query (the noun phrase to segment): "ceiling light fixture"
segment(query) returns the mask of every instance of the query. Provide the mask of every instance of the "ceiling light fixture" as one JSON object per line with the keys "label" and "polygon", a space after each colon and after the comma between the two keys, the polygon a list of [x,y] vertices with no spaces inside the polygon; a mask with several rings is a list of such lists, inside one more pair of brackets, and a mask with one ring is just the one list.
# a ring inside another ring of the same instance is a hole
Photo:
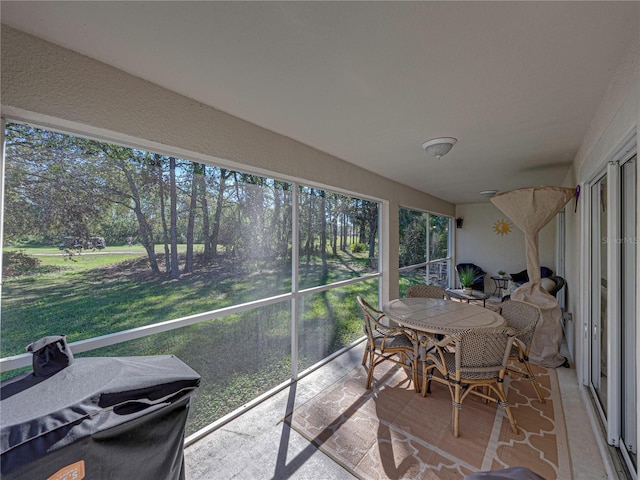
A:
{"label": "ceiling light fixture", "polygon": [[434,156],[438,158],[438,159],[447,154],[451,149],[453,145],[457,142],[457,138],[445,137],[440,137],[442,138],[437,138],[427,141],[422,144],[422,148],[429,154]]}
{"label": "ceiling light fixture", "polygon": [[480,196],[484,197],[485,198],[490,198],[494,196],[498,193],[498,190],[485,190],[480,192]]}

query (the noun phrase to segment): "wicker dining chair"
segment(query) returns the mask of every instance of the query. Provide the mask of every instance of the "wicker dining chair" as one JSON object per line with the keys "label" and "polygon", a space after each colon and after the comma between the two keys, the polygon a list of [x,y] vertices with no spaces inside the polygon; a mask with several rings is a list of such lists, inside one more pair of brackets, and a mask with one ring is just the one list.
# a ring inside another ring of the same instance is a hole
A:
{"label": "wicker dining chair", "polygon": [[452,300],[449,294],[446,290],[439,286],[433,285],[415,285],[410,287],[407,292],[407,297],[413,297],[434,298]]}
{"label": "wicker dining chair", "polygon": [[507,300],[501,304],[499,312],[506,320],[508,326],[516,329],[516,339],[513,344],[509,360],[513,360],[512,365],[517,361],[521,368],[510,366],[507,372],[530,381],[536,393],[539,403],[546,403],[529,363],[529,353],[534,333],[537,325],[541,317],[541,313],[539,308],[531,304],[519,301],[511,300]]}
{"label": "wicker dining chair", "polygon": [[[448,386],[452,401],[453,436],[458,438],[460,413],[463,402],[469,394],[473,394],[485,400],[497,401],[499,405],[504,407],[514,433],[519,432],[504,391],[503,383],[507,370],[508,361],[514,339],[515,330],[509,327],[470,329],[448,336],[441,340],[432,339],[433,349],[428,352],[423,363],[423,396],[427,395],[428,385],[432,380]],[[442,377],[433,373],[438,372]]]}
{"label": "wicker dining chair", "polygon": [[368,369],[366,388],[370,390],[375,367],[381,363],[388,360],[400,365],[408,371],[414,384],[414,388],[418,391],[418,341],[416,333],[411,329],[399,326],[392,326],[385,322],[386,317],[384,313],[373,307],[358,295],[357,300],[364,315],[364,327],[367,339],[362,365]]}

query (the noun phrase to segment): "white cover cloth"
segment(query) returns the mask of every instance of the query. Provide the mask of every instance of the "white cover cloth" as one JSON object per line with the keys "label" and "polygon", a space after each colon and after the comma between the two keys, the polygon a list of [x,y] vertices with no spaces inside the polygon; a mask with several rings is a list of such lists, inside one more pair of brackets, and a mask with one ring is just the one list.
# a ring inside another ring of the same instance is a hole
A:
{"label": "white cover cloth", "polygon": [[514,291],[511,296],[512,299],[522,301],[536,305],[542,311],[542,318],[537,327],[533,339],[529,357],[531,362],[548,367],[558,367],[566,361],[559,353],[562,340],[562,327],[561,323],[562,313],[556,298],[549,294],[541,285],[538,237],[539,232],[564,206],[575,194],[575,189],[552,186],[538,186],[514,190],[496,195],[490,201],[505,214],[517,226],[525,233],[525,252],[529,281]]}

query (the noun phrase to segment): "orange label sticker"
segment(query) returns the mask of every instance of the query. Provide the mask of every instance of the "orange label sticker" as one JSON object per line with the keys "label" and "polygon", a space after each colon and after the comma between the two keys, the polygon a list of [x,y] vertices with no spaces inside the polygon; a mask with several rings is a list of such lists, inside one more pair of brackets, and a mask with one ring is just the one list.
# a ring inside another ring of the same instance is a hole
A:
{"label": "orange label sticker", "polygon": [[80,480],[84,479],[85,475],[85,467],[84,460],[82,460],[64,467],[52,475],[46,480]]}

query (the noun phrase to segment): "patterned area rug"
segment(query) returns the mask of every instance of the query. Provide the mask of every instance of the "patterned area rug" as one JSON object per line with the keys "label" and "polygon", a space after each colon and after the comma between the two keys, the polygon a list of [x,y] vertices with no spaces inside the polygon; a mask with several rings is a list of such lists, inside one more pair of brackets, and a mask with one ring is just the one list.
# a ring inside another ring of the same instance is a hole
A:
{"label": "patterned area rug", "polygon": [[451,401],[447,386],[433,383],[431,394],[426,398],[414,392],[403,369],[386,362],[376,368],[374,386],[368,391],[364,388],[366,373],[363,367],[356,368],[330,388],[294,410],[284,421],[357,477],[364,479],[460,479],[472,472],[501,469],[514,466],[526,466],[547,480],[572,478],[571,468],[559,388],[555,370],[533,366],[546,400],[546,404],[539,404],[529,382],[515,377],[508,379],[508,398],[520,430],[518,435],[514,434],[502,409],[493,404],[485,404],[478,397],[470,396],[465,399],[460,415],[460,437],[452,436]]}

